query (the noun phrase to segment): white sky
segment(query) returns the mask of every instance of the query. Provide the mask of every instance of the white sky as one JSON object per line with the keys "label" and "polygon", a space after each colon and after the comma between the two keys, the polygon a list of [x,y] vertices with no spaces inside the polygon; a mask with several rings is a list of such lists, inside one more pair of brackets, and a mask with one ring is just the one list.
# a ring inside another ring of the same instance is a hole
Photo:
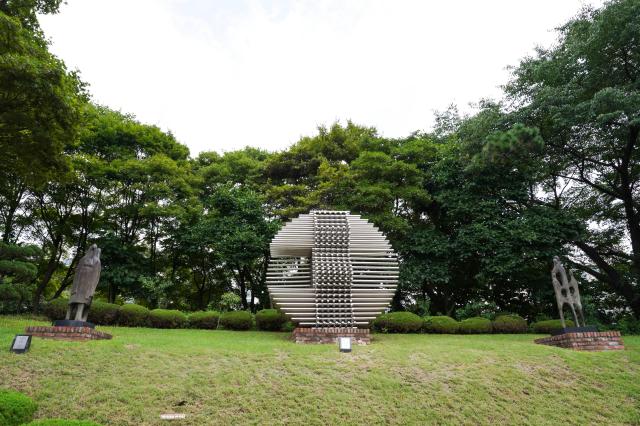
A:
{"label": "white sky", "polygon": [[415,0],[318,0],[310,1],[176,0],[68,0],[58,15],[41,17],[41,25],[52,42],[52,51],[64,60],[69,68],[79,70],[95,101],[135,115],[141,121],[172,131],[179,141],[188,145],[193,155],[206,150],[229,151],[249,145],[271,150],[284,149],[302,136],[314,134],[317,125],[350,119],[357,123],[376,127],[384,136],[397,137],[432,127],[434,110],[444,110],[451,102],[468,112],[468,104],[487,97],[500,97],[499,86],[508,80],[507,65],[515,65],[537,45],[548,46],[556,39],[553,29],[577,13],[584,4],[600,5],[601,0]]}

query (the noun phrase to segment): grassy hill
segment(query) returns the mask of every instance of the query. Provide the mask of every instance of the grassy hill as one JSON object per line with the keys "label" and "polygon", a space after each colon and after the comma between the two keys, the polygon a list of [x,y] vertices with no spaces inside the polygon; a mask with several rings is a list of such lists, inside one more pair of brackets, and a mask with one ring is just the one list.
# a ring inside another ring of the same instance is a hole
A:
{"label": "grassy hill", "polygon": [[[289,341],[286,333],[248,332],[102,327],[115,336],[112,341],[70,342],[34,339],[30,352],[22,356],[7,352],[14,334],[22,332],[25,326],[45,323],[0,316],[0,388],[13,388],[32,396],[40,406],[36,416],[90,419],[103,424],[174,424],[178,425],[287,423],[292,424],[536,424],[640,424],[640,337],[625,337],[625,352],[582,353],[533,344],[534,335],[376,335],[373,343],[345,355],[332,345],[297,345]],[[169,422],[158,419],[161,413],[186,413],[186,420]]]}

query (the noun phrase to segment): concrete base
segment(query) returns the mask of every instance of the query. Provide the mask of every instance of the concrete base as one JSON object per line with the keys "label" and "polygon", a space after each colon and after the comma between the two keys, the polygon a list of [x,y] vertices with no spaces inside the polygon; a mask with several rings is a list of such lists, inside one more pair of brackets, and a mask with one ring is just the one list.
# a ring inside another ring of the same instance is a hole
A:
{"label": "concrete base", "polygon": [[369,329],[347,328],[338,327],[332,328],[317,328],[299,327],[294,329],[292,336],[292,340],[298,343],[329,344],[336,344],[339,337],[351,337],[352,344],[367,345],[371,341]]}
{"label": "concrete base", "polygon": [[581,332],[567,333],[536,339],[535,343],[582,351],[594,351],[617,350],[623,350],[624,346],[619,331],[608,331],[606,332]]}
{"label": "concrete base", "polygon": [[111,339],[112,335],[87,327],[52,326],[28,326],[25,330],[25,334],[29,334],[35,337],[48,338],[60,340],[79,341],[102,339]]}

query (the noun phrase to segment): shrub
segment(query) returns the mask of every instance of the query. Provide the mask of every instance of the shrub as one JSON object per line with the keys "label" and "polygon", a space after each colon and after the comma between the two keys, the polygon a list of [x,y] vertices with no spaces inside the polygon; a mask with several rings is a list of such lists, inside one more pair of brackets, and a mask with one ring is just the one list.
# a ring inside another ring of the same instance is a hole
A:
{"label": "shrub", "polygon": [[[550,334],[553,330],[562,329],[562,322],[558,319],[554,319],[552,320],[545,320],[534,323],[531,326],[532,331],[536,333],[545,334]],[[573,327],[574,325],[573,321],[569,320],[566,320],[566,327]]]}
{"label": "shrub", "polygon": [[7,390],[0,390],[0,425],[11,426],[18,425],[31,421],[37,407],[36,403],[30,398],[18,392]]}
{"label": "shrub", "polygon": [[280,331],[287,320],[283,313],[275,309],[263,309],[265,310],[258,311],[255,316],[256,325],[257,329],[261,330],[270,331]]}
{"label": "shrub", "polygon": [[135,327],[143,327],[148,325],[149,310],[145,307],[135,304],[124,304],[120,309],[118,313],[118,324],[126,326]]}
{"label": "shrub", "polygon": [[190,328],[205,329],[216,329],[218,325],[220,313],[216,311],[200,311],[191,313],[188,318],[188,324]]}
{"label": "shrub", "polygon": [[282,331],[288,332],[292,332],[296,327],[296,325],[291,321],[287,321],[283,324],[282,329]]}
{"label": "shrub", "polygon": [[636,335],[640,334],[640,320],[635,320],[632,316],[628,315],[623,317],[618,320],[614,327],[616,329],[620,331],[624,335]]}
{"label": "shrub", "polygon": [[492,324],[494,334],[495,333],[526,333],[528,330],[528,325],[526,320],[518,315],[510,314],[508,315],[500,315],[496,317]]}
{"label": "shrub", "polygon": [[218,304],[218,306],[221,312],[233,311],[241,309],[241,297],[233,292],[227,292],[222,294],[221,298]]}
{"label": "shrub", "polygon": [[154,309],[149,312],[149,322],[152,327],[161,328],[182,328],[186,325],[187,321],[187,316],[180,311],[176,310],[158,309]]}
{"label": "shrub", "polygon": [[91,304],[88,316],[88,321],[100,325],[111,325],[115,324],[117,320],[120,307],[119,305],[104,302],[96,301]]}
{"label": "shrub", "polygon": [[450,317],[446,316],[428,316],[424,318],[423,330],[428,333],[454,334],[458,331],[459,325],[458,321]]}
{"label": "shrub", "polygon": [[91,421],[81,420],[54,419],[45,419],[41,420],[36,420],[29,423],[24,426],[102,426],[97,423]]}
{"label": "shrub", "polygon": [[490,302],[475,300],[468,303],[462,308],[458,309],[455,314],[457,319],[461,321],[461,320],[478,317],[483,317],[489,319],[493,319],[495,316],[498,309],[496,304],[494,302]]}
{"label": "shrub", "polygon": [[419,332],[423,325],[423,319],[414,313],[408,312],[393,312],[380,315],[373,322],[374,329],[378,331],[390,333],[412,333]]}
{"label": "shrub", "polygon": [[220,324],[226,329],[235,330],[249,330],[252,325],[252,316],[250,312],[246,311],[233,311],[222,313],[219,320]]}
{"label": "shrub", "polygon": [[68,307],[68,299],[58,298],[43,304],[43,312],[46,316],[51,321],[64,319],[66,315]]}
{"label": "shrub", "polygon": [[459,328],[459,332],[465,334],[473,334],[492,333],[492,325],[491,320],[483,317],[473,317],[464,320],[460,322]]}

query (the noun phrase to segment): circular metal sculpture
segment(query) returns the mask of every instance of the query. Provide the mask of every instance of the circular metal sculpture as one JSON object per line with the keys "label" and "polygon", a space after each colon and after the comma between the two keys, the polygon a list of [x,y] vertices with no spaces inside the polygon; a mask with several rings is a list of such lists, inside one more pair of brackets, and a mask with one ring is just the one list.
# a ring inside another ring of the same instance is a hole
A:
{"label": "circular metal sculpture", "polygon": [[394,295],[398,279],[398,266],[397,257],[384,235],[368,221],[347,211],[333,211],[313,210],[308,214],[303,214],[284,225],[270,244],[271,258],[267,274],[267,286],[273,302],[279,308],[294,322],[303,327],[355,327],[366,328],[372,320],[386,308]]}

